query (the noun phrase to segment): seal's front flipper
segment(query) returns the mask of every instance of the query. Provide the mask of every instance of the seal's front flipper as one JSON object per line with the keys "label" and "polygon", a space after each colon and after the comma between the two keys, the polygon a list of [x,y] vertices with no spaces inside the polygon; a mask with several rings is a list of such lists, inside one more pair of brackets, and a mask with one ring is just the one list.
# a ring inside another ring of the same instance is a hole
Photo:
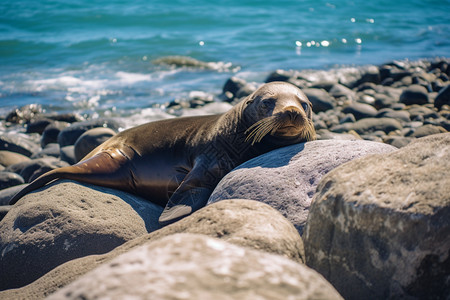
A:
{"label": "seal's front flipper", "polygon": [[175,193],[171,197],[164,210],[159,218],[159,223],[164,226],[175,222],[189,215],[193,212],[205,206],[209,197],[212,193],[212,189],[207,188],[203,187],[191,187],[184,191],[179,191],[180,189],[182,190],[186,188],[182,183]]}

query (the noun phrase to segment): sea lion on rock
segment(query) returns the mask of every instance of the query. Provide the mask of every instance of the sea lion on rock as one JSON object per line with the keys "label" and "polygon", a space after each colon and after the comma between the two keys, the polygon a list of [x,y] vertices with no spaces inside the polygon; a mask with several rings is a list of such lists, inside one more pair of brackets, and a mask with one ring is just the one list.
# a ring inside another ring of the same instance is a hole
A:
{"label": "sea lion on rock", "polygon": [[250,159],[280,147],[315,139],[315,131],[312,122],[312,105],[303,92],[293,85],[282,82],[272,82],[264,85],[224,114],[170,119],[147,123],[121,132],[100,145],[75,165],[56,169],[41,176],[31,183],[12,198],[9,204],[13,204],[24,195],[56,179],[70,179],[102,186],[110,187],[136,194],[165,207],[159,221],[164,225],[180,219],[205,205],[211,193],[222,177],[237,166]]}

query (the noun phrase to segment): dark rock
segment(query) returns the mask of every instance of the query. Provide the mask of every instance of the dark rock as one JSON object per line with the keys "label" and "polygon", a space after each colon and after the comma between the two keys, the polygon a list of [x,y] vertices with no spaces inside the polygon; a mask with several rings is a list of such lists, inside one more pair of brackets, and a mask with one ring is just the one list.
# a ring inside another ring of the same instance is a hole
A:
{"label": "dark rock", "polygon": [[7,205],[8,205],[11,198],[18,192],[26,186],[26,184],[22,184],[24,185],[18,185],[14,186],[4,189],[0,190],[0,206]]}
{"label": "dark rock", "polygon": [[37,133],[42,134],[46,127],[53,122],[52,120],[44,118],[38,118],[40,119],[31,120],[26,126],[26,132],[29,133]]}
{"label": "dark rock", "polygon": [[0,150],[4,150],[18,153],[29,157],[35,152],[39,151],[39,146],[35,144],[35,142],[21,135],[15,134],[0,134]]}
{"label": "dark rock", "polygon": [[123,298],[144,299],[149,297],[157,299],[274,299],[343,299],[332,286],[313,270],[283,257],[241,247],[204,235],[176,234],[146,244],[118,257],[86,275],[49,297],[49,299],[72,299]]}
{"label": "dark rock", "polygon": [[258,200],[275,208],[283,214],[301,233],[309,211],[310,203],[320,178],[329,171],[341,164],[370,153],[391,152],[396,148],[385,144],[365,141],[333,140],[321,140],[289,146],[268,153],[248,161],[227,174],[219,183],[208,200],[208,204],[231,198],[238,198]]}
{"label": "dark rock", "polygon": [[442,89],[436,97],[434,102],[434,106],[438,109],[440,110],[441,109],[443,105],[450,105],[450,85],[448,85]]}
{"label": "dark rock", "polygon": [[4,172],[0,172],[0,190],[3,189],[22,184],[24,183],[24,179],[19,175],[15,173],[2,171]]}
{"label": "dark rock", "polygon": [[74,148],[75,161],[78,162],[95,148],[116,134],[116,132],[109,128],[99,127],[101,128],[94,128],[89,130],[85,132],[79,137],[75,143]]}
{"label": "dark rock", "polygon": [[5,167],[15,164],[28,161],[30,160],[30,158],[24,155],[10,151],[0,150],[0,164]]}
{"label": "dark rock", "polygon": [[362,74],[361,79],[357,82],[357,86],[361,84],[369,82],[372,83],[379,84],[380,82],[380,72],[378,68],[374,66],[370,67],[369,67],[366,72]]}
{"label": "dark rock", "polygon": [[409,122],[411,121],[409,112],[407,111],[399,110],[395,110],[387,108],[380,110],[376,115],[375,117],[380,118],[391,118],[396,119],[403,122]]}
{"label": "dark rock", "polygon": [[3,205],[5,206],[0,206],[0,221],[4,218],[7,213],[8,213],[12,206],[8,205]]}
{"label": "dark rock", "polygon": [[392,107],[396,102],[396,99],[393,98],[389,96],[382,94],[377,94],[374,96],[375,100],[374,105],[376,109],[380,109]]}
{"label": "dark rock", "polygon": [[52,157],[47,157],[45,158],[36,159],[12,165],[6,168],[5,171],[12,172],[19,174],[24,178],[25,182],[30,182],[30,180],[49,171],[59,167],[68,166],[68,164],[57,159]]}
{"label": "dark rock", "polygon": [[121,128],[123,127],[123,124],[113,119],[106,119],[102,118],[100,119],[96,119],[82,122],[74,123],[68,127],[64,128],[58,135],[58,142],[61,147],[72,145],[74,145],[77,139],[86,131],[90,129],[98,127],[102,127],[109,128],[117,132]]}
{"label": "dark rock", "polygon": [[320,89],[316,89],[308,88],[309,89],[304,89],[303,91],[310,101],[311,102],[314,113],[316,113],[329,110],[334,108],[335,107],[333,98],[324,90]]}
{"label": "dark rock", "polygon": [[450,193],[450,132],[415,140],[407,146],[398,150],[387,154],[367,156],[342,165],[327,174],[319,183],[305,230],[305,248],[307,264],[324,275],[342,295],[346,299],[446,299],[450,293],[450,284],[448,280],[450,256],[450,242],[449,238],[450,226]]}
{"label": "dark rock", "polygon": [[47,145],[51,143],[57,143],[58,136],[60,132],[60,131],[69,126],[70,126],[70,123],[64,122],[55,121],[54,123],[48,125],[44,130],[41,137],[41,147],[43,148]]}
{"label": "dark rock", "polygon": [[[187,233],[200,234],[221,239],[236,245],[283,256],[300,263],[304,262],[303,257],[303,246],[300,236],[293,226],[278,212],[266,204],[255,201],[238,199],[224,201],[202,208],[191,215],[177,222],[148,234],[140,236],[105,254],[87,256],[79,259],[68,261],[22,289],[11,290],[0,293],[0,298],[19,299],[27,296],[34,299],[40,298],[53,292],[103,263],[108,262],[116,257],[150,241],[154,241],[178,233]],[[111,211],[112,216],[117,215],[116,211]]]}
{"label": "dark rock", "polygon": [[289,80],[293,75],[292,72],[287,71],[283,70],[276,70],[269,75],[265,81],[267,83],[275,81],[281,81],[285,82]]}
{"label": "dark rock", "polygon": [[60,147],[60,159],[65,162],[66,162],[70,165],[77,163],[77,161],[75,155],[75,146],[73,145],[68,146]]}
{"label": "dark rock", "polygon": [[237,91],[243,87],[244,87],[247,82],[244,80],[240,78],[234,77],[230,77],[226,82],[223,88],[223,94],[230,92],[233,96],[236,95]]}
{"label": "dark rock", "polygon": [[246,97],[253,93],[257,88],[254,84],[247,83],[236,92],[235,97],[237,98],[241,98]]}
{"label": "dark rock", "polygon": [[342,111],[344,113],[348,114],[348,113],[352,114],[355,118],[357,120],[363,119],[364,118],[368,118],[375,117],[377,114],[377,110],[372,106],[368,104],[358,103],[354,103],[350,105],[345,107]]}
{"label": "dark rock", "polygon": [[407,109],[410,115],[411,120],[415,120],[419,116],[424,118],[425,114],[426,115],[434,114],[436,112],[424,106],[421,106],[415,105]]}
{"label": "dark rock", "polygon": [[340,133],[347,132],[353,130],[361,135],[370,133],[381,130],[387,134],[392,131],[399,130],[403,128],[401,124],[396,120],[388,118],[365,118],[367,119],[362,119],[354,123],[346,123],[334,126],[330,130],[334,132]]}
{"label": "dark rock", "polygon": [[8,122],[16,124],[22,124],[31,120],[34,118],[38,115],[42,113],[42,106],[37,104],[30,104],[24,106],[9,113],[6,117],[6,122]]}
{"label": "dark rock", "polygon": [[335,81],[318,81],[320,82],[315,82],[314,84],[309,87],[311,88],[318,89],[322,89],[328,92],[329,92],[336,83]]}
{"label": "dark rock", "polygon": [[23,286],[37,279],[55,267],[67,261],[88,255],[105,253],[126,242],[158,228],[157,219],[163,208],[143,199],[123,192],[111,189],[89,185],[83,185],[68,181],[58,181],[57,185],[53,184],[37,191],[26,195],[15,204],[0,224],[0,269],[9,271],[0,273],[0,290]]}
{"label": "dark rock", "polygon": [[71,123],[85,121],[85,120],[83,117],[76,113],[69,113],[65,114],[57,114],[45,115],[46,118],[56,121],[61,122],[67,123]]}
{"label": "dark rock", "polygon": [[427,91],[423,86],[417,85],[412,85],[410,86],[404,90],[400,96],[400,102],[405,104],[407,105],[411,105],[415,104],[422,105],[429,103],[429,99]]}

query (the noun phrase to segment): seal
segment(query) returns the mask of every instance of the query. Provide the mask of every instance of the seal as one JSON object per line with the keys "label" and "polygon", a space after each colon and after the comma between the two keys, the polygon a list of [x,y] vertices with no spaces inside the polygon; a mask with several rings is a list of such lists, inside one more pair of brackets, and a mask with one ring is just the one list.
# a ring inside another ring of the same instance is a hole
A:
{"label": "seal", "polygon": [[56,179],[68,179],[118,189],[138,195],[155,203],[165,207],[158,221],[163,225],[179,220],[205,205],[209,197],[221,178],[237,166],[250,159],[275,149],[297,143],[314,140],[316,135],[312,121],[312,105],[304,93],[295,86],[284,82],[272,82],[263,85],[227,112],[223,114],[169,119],[147,123],[121,132],[111,138],[96,148],[75,165],[52,170],[39,177],[15,195],[10,201],[11,206],[27,193],[39,188]]}

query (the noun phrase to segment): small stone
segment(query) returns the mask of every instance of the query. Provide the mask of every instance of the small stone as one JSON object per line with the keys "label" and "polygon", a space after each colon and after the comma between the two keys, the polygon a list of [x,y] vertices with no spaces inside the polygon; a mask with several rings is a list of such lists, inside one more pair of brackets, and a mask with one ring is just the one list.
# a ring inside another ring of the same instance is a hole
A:
{"label": "small stone", "polygon": [[439,94],[436,96],[434,104],[435,107],[440,110],[444,105],[450,105],[450,85],[447,85],[447,86],[440,90]]}
{"label": "small stone", "polygon": [[345,113],[349,113],[353,115],[357,121],[358,120],[365,118],[369,118],[374,117],[377,115],[377,109],[372,106],[368,104],[358,103],[354,103],[350,105],[345,107],[342,111]]}
{"label": "small stone", "polygon": [[24,155],[10,151],[0,150],[0,165],[2,165],[5,167],[15,164],[28,161],[30,160],[30,158]]}
{"label": "small stone", "polygon": [[0,190],[8,188],[14,186],[19,185],[24,183],[24,179],[19,175],[15,173],[10,172],[6,172],[2,171],[4,172],[0,172]]}
{"label": "small stone", "polygon": [[335,107],[333,98],[324,90],[320,89],[307,88],[309,89],[304,89],[303,91],[310,101],[311,102],[313,111],[316,113],[329,110],[334,108]]}
{"label": "small stone", "polygon": [[422,105],[429,103],[429,99],[427,90],[422,86],[418,85],[412,85],[410,86],[404,90],[400,96],[400,102],[405,104],[407,105],[411,105],[415,104]]}
{"label": "small stone", "polygon": [[116,132],[110,128],[98,127],[99,128],[94,128],[86,131],[79,137],[75,143],[74,148],[75,161],[78,162],[89,153],[98,146],[116,134]]}

